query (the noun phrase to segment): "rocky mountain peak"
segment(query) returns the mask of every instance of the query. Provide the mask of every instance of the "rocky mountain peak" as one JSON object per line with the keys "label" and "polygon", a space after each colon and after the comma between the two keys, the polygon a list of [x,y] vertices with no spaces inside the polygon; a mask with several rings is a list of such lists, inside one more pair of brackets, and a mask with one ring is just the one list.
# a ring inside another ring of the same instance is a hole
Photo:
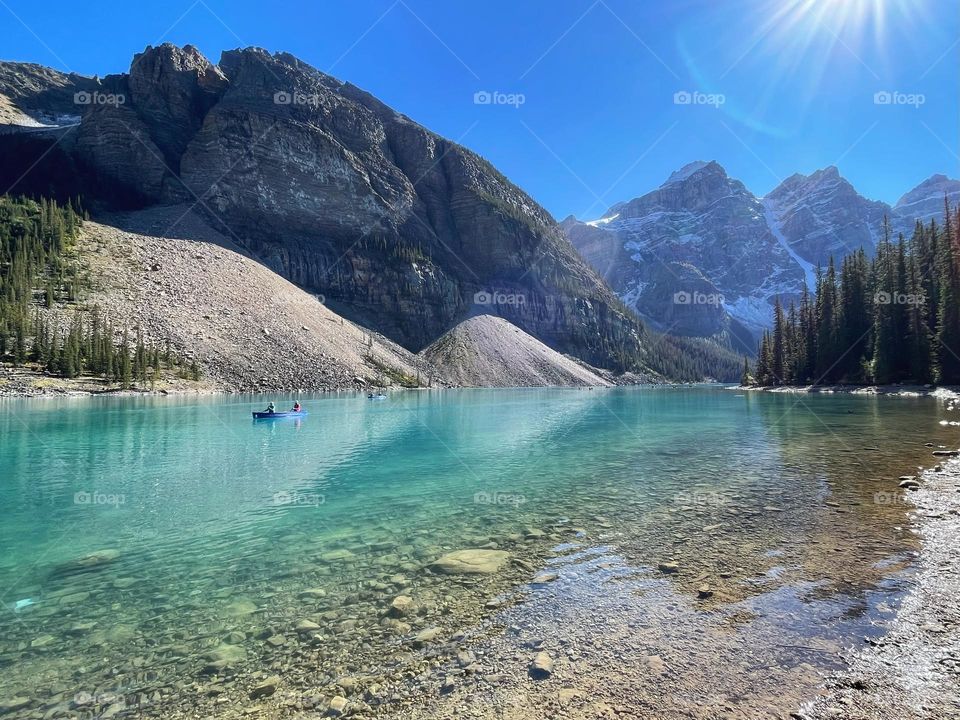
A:
{"label": "rocky mountain peak", "polygon": [[945,196],[952,202],[956,202],[960,197],[960,180],[953,179],[943,174],[934,174],[906,193],[900,198],[894,207],[894,212],[898,214],[913,214],[917,219],[928,220],[943,211],[943,200]]}
{"label": "rocky mountain peak", "polygon": [[723,167],[715,161],[697,161],[688,164],[670,175],[666,182],[655,190],[631,201],[615,204],[604,215],[605,219],[618,213],[624,219],[644,216],[654,209],[665,211],[687,210],[696,212],[707,208],[714,203],[730,196],[743,196],[749,194],[745,187],[740,181],[730,178]]}
{"label": "rocky mountain peak", "polygon": [[139,117],[149,129],[153,141],[162,152],[166,162],[175,172],[179,167],[180,159],[189,142],[199,129],[204,117],[225,91],[229,83],[225,75],[192,45],[181,47],[168,43],[156,47],[148,46],[143,52],[136,55],[132,61],[127,81],[133,105]]}

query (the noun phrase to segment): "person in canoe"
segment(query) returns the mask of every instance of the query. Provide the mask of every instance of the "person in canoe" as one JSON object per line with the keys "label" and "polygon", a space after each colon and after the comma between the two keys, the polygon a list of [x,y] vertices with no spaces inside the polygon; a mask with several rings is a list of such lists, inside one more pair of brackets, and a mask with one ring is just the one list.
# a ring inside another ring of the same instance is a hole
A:
{"label": "person in canoe", "polygon": [[267,413],[275,413],[275,404],[272,402],[270,402],[267,407],[266,410]]}
{"label": "person in canoe", "polygon": [[295,402],[292,409],[292,412],[297,412],[298,414],[302,410],[301,406],[299,402]]}

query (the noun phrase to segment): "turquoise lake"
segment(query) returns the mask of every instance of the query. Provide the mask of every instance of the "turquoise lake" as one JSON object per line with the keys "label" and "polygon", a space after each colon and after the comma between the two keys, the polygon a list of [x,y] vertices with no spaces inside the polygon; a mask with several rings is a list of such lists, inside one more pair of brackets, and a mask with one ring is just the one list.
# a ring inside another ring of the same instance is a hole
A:
{"label": "turquoise lake", "polygon": [[[752,614],[784,632],[839,647],[882,630],[887,606],[894,609],[916,545],[897,478],[934,464],[928,444],[956,446],[957,428],[941,423],[955,419],[944,402],[929,398],[749,393],[714,387],[645,389],[424,391],[395,393],[381,403],[358,395],[297,396],[310,413],[305,419],[253,422],[250,413],[273,399],[282,410],[292,398],[256,396],[0,399],[0,471],[4,516],[0,529],[0,694],[12,717],[92,716],[112,706],[111,716],[183,717],[192,712],[219,714],[266,672],[286,673],[296,691],[333,693],[345,675],[387,684],[407,665],[421,661],[424,643],[410,639],[425,628],[438,627],[442,636],[467,631],[501,611],[490,598],[509,598],[510,613],[521,611],[532,576],[566,553],[600,547],[635,578],[647,578],[696,613],[721,613],[749,602]],[[444,554],[469,547],[509,551],[511,562],[500,573],[464,578],[436,572],[433,563]],[[414,597],[418,610],[408,614],[390,607],[397,595]],[[812,654],[802,662],[828,670],[837,661]],[[287,717],[285,706],[266,704],[261,715]],[[780,619],[784,588],[791,590],[790,611]],[[680,572],[664,574],[656,566],[675,562]]]}

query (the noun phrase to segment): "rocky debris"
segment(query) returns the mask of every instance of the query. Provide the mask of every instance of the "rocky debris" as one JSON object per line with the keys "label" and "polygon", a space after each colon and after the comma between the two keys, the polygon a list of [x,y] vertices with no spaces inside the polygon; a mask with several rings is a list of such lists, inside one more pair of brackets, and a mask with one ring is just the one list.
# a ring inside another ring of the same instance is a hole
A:
{"label": "rocky debris", "polygon": [[541,650],[534,658],[530,666],[530,676],[536,679],[545,679],[549,677],[553,674],[554,666],[554,659],[546,652]]}
{"label": "rocky debris", "polygon": [[709,584],[702,584],[698,589],[698,599],[707,599],[713,596],[714,593]]}
{"label": "rocky debris", "polygon": [[[82,241],[96,290],[89,299],[117,326],[135,324],[143,329],[146,339],[163,346],[169,338],[173,351],[183,358],[197,358],[206,388],[232,391],[311,390],[357,390],[356,376],[363,376],[380,385],[391,381],[383,375],[383,367],[415,384],[418,376],[422,384],[440,385],[438,374],[425,361],[384,338],[341,318],[313,296],[277,275],[197,217],[188,206],[171,206],[106,217],[105,223],[85,222]],[[117,258],[132,258],[137,262],[118,262]],[[152,261],[160,270],[147,270]],[[250,297],[268,299],[252,303]]]}
{"label": "rocky debris", "polygon": [[456,386],[520,387],[531,386],[606,386],[611,384],[596,372],[576,360],[559,353],[504,319],[491,314],[481,314],[459,323],[421,352],[422,357],[439,369],[445,381]]}
{"label": "rocky debris", "polygon": [[674,562],[663,562],[658,564],[658,569],[661,573],[668,574],[673,574],[679,572],[679,567],[678,563]]}
{"label": "rocky debris", "polygon": [[507,562],[510,556],[509,552],[498,550],[472,549],[464,549],[443,555],[432,564],[432,568],[442,573],[449,574],[492,574],[500,570]]}

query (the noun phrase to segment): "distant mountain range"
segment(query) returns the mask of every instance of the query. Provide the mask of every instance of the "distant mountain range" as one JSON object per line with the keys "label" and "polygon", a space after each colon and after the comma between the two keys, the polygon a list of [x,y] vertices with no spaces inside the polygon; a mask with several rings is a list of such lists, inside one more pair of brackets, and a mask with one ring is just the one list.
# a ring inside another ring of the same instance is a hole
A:
{"label": "distant mountain range", "polygon": [[874,254],[886,215],[895,231],[909,236],[917,219],[942,218],[945,195],[952,203],[960,199],[960,181],[936,174],[903,196],[894,207],[862,197],[833,165],[806,176],[799,173],[788,178],[765,197],[757,197],[715,162],[692,162],[674,173],[658,188],[636,199],[615,204],[597,220],[582,222],[571,216],[560,224],[581,255],[601,275],[627,305],[657,328],[674,334],[718,338],[740,352],[754,351],[757,335],[772,323],[772,304],[778,296],[785,302],[798,298],[805,284],[812,289],[817,268],[863,247],[868,254]]}

